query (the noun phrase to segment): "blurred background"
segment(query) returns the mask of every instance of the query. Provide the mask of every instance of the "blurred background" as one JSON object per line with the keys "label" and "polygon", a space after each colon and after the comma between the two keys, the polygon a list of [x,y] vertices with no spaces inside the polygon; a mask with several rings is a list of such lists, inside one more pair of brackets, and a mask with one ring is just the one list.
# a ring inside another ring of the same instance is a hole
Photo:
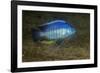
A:
{"label": "blurred background", "polygon": [[[23,26],[22,24],[22,32],[23,30],[22,36],[23,34],[22,38],[22,42],[23,40],[22,45],[23,49],[22,50],[22,55],[23,53],[22,58],[23,62],[41,61],[46,61],[63,60],[74,60],[85,59],[89,59],[90,57],[90,14],[80,13],[71,13],[55,12],[50,12],[34,11],[23,11],[22,22]],[[77,32],[76,36],[73,40],[69,41],[65,40],[65,44],[62,45],[64,46],[58,49],[60,50],[55,50],[55,47],[52,47],[52,49],[48,48],[49,47],[55,44],[51,43],[49,44],[45,44],[49,42],[47,41],[42,41],[46,43],[36,42],[34,42],[32,38],[32,28],[37,28],[38,26],[53,20],[57,20],[55,19],[60,19],[65,20],[65,21],[70,23],[76,28]]]}

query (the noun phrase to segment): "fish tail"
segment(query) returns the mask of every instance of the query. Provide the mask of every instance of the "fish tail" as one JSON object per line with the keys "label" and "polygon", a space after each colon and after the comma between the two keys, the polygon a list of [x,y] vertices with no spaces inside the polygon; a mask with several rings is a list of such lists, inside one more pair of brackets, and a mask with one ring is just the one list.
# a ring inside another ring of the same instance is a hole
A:
{"label": "fish tail", "polygon": [[36,29],[32,28],[32,35],[33,41],[39,41],[40,37],[40,31]]}

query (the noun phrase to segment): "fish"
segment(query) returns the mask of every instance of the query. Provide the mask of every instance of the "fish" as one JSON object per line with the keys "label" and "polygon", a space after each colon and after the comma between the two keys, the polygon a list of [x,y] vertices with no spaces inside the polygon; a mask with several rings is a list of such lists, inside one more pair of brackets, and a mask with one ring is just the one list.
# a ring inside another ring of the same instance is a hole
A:
{"label": "fish", "polygon": [[41,25],[37,27],[37,30],[36,28],[32,28],[32,37],[34,41],[47,40],[60,41],[60,40],[69,39],[74,38],[72,37],[76,34],[76,30],[74,26],[68,22],[64,20],[55,20],[48,22]]}

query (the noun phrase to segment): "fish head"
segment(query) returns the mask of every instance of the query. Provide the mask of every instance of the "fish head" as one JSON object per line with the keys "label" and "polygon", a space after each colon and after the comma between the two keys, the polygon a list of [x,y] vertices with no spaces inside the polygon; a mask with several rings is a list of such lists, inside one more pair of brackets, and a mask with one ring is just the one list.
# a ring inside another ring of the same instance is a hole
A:
{"label": "fish head", "polygon": [[69,28],[67,28],[66,31],[66,37],[70,38],[74,37],[76,33],[76,29],[71,27]]}

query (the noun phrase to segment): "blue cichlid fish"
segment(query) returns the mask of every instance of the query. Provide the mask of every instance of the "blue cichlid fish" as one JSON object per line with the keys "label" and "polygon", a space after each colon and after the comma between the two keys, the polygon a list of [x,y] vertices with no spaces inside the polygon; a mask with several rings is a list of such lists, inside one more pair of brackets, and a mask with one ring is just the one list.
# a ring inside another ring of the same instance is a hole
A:
{"label": "blue cichlid fish", "polygon": [[66,38],[67,39],[71,38],[75,35],[76,31],[76,29],[69,23],[63,20],[56,20],[49,22],[37,27],[39,30],[32,28],[32,36],[33,40],[37,40],[36,41],[44,39],[51,40],[62,40]]}

